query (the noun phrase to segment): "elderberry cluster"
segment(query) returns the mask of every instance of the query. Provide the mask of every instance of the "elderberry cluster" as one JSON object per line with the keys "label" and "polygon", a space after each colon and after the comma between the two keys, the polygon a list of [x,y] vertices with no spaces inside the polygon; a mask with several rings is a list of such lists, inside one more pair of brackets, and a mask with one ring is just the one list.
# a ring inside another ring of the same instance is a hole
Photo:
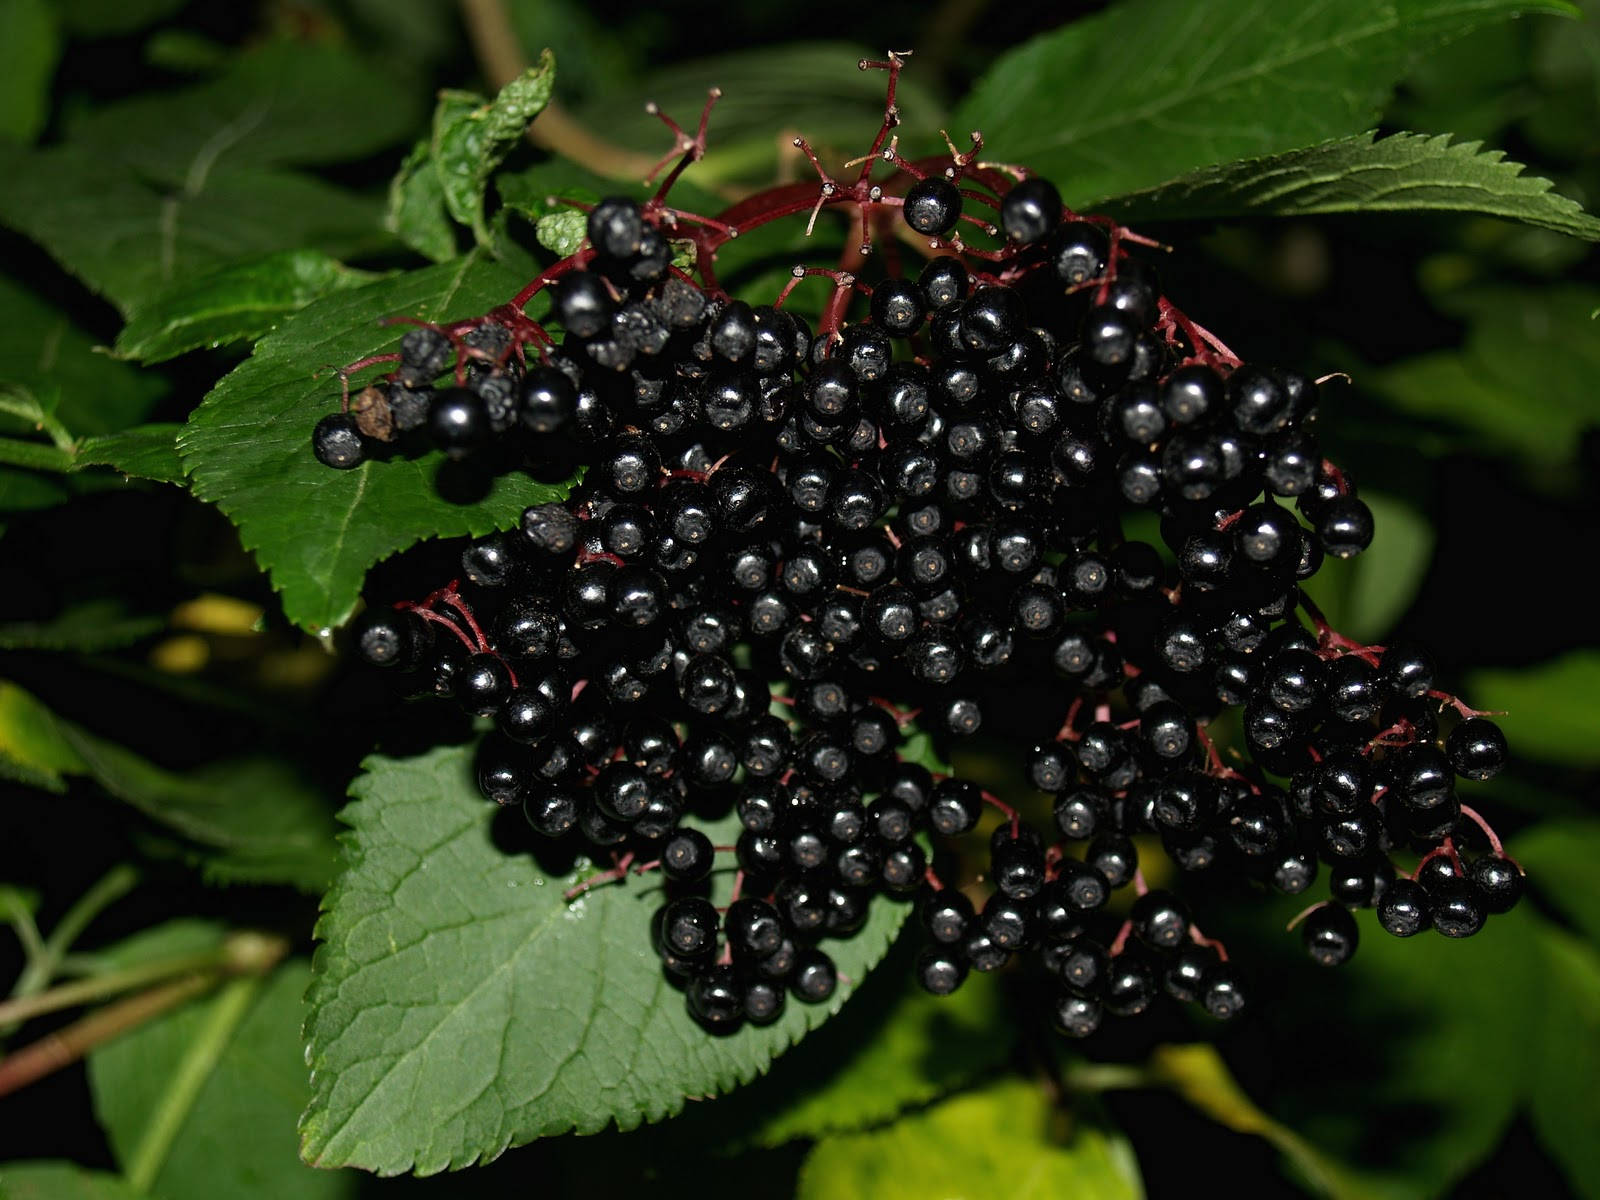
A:
{"label": "elderberry cluster", "polygon": [[[1303,914],[1302,935],[1317,962],[1344,962],[1358,940],[1351,908],[1373,905],[1389,933],[1467,936],[1518,899],[1523,877],[1455,786],[1494,775],[1507,754],[1499,729],[1435,687],[1433,662],[1416,646],[1360,647],[1330,630],[1300,588],[1329,555],[1348,558],[1371,542],[1373,517],[1349,478],[1322,458],[1314,429],[1322,387],[1302,373],[1242,362],[1172,305],[1114,224],[1076,219],[1047,180],[993,186],[1003,250],[977,271],[958,254],[935,254],[917,276],[876,282],[864,318],[811,327],[787,308],[734,301],[673,272],[661,212],[611,197],[590,212],[586,248],[545,273],[561,343],[511,308],[459,326],[410,330],[393,374],[316,427],[313,448],[328,466],[354,467],[381,442],[430,443],[457,457],[507,449],[533,466],[574,454],[589,467],[567,501],[528,508],[517,530],[477,540],[462,555],[464,577],[420,601],[370,608],[355,633],[362,656],[496,724],[479,753],[479,787],[490,801],[520,804],[534,830],[614,864],[583,886],[659,868],[674,894],[654,922],[655,947],[697,1020],[717,1033],[778,1018],[788,993],[812,1003],[832,995],[838,974],[819,942],[859,931],[875,893],[916,898],[928,943],[916,968],[923,987],[939,995],[1030,950],[1056,989],[1056,1025],[1077,1037],[1168,994],[1226,1018],[1245,1006],[1246,982],[1173,891],[1145,887],[1136,838],[1157,839],[1181,873],[1228,872],[1269,892],[1304,893],[1325,864],[1333,898]],[[1046,833],[971,781],[928,770],[910,739],[917,729],[942,742],[972,734],[1017,691],[1043,688],[1056,704],[1022,774],[1053,811]],[[976,831],[987,807],[998,813],[980,889],[945,885],[924,847]],[[903,195],[900,216],[917,234],[943,236],[962,218],[963,191],[930,172]],[[1249,758],[1228,765],[1206,731],[1237,709]],[[720,913],[704,890],[720,854],[737,864],[736,900]],[[715,847],[699,826],[735,813],[741,829],[733,846]],[[1161,545],[1125,536],[1127,517],[1149,512]],[[1125,921],[1105,913],[1116,889],[1138,891]],[[1414,874],[1397,875],[1391,853],[1421,852]],[[1481,827],[1490,851],[1462,857]],[[841,276],[837,299],[864,288]]]}

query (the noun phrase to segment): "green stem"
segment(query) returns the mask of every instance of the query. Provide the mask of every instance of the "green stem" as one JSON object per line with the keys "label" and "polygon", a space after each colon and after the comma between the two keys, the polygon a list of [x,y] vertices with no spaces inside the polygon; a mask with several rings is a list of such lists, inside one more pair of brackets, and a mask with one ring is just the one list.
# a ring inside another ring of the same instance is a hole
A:
{"label": "green stem", "polygon": [[213,970],[227,965],[229,956],[225,946],[211,951],[171,957],[147,962],[0,1002],[0,1025],[24,1021],[43,1014],[99,1000],[174,976],[202,970]]}
{"label": "green stem", "polygon": [[75,901],[45,940],[40,954],[31,958],[20,975],[11,993],[14,998],[31,995],[47,986],[56,973],[60,962],[87,927],[100,913],[132,889],[140,879],[137,869],[128,864],[118,864]]}
{"label": "green stem", "polygon": [[77,456],[69,451],[37,442],[11,438],[0,438],[0,463],[32,469],[66,473],[75,470]]}
{"label": "green stem", "polygon": [[150,1190],[200,1092],[263,985],[262,976],[245,976],[226,983],[211,1004],[202,1028],[188,1049],[127,1160],[125,1175],[131,1187],[144,1194]]}

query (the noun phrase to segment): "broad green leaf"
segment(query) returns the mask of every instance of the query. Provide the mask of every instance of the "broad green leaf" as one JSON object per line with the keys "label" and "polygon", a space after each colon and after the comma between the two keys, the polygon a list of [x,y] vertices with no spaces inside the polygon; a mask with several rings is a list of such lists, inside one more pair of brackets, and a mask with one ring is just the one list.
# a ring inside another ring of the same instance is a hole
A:
{"label": "broad green leaf", "polygon": [[282,169],[224,165],[199,173],[183,187],[165,187],[145,179],[135,168],[108,161],[82,146],[69,145],[43,152],[0,152],[0,167],[9,182],[0,192],[0,222],[40,243],[63,267],[128,314],[184,279],[239,260],[281,250],[307,247],[341,257],[380,250],[387,241],[376,202],[306,175]]}
{"label": "broad green leaf", "polygon": [[1155,1078],[1173,1089],[1199,1111],[1234,1132],[1261,1137],[1275,1147],[1319,1193],[1340,1200],[1357,1200],[1368,1193],[1347,1177],[1343,1169],[1299,1135],[1261,1110],[1240,1086],[1215,1048],[1206,1044],[1159,1046],[1149,1059],[1149,1069]]}
{"label": "broad green leaf", "polygon": [[127,646],[159,632],[166,623],[159,616],[132,614],[120,600],[105,598],[91,601],[70,608],[48,621],[13,622],[0,625],[0,650],[33,650],[90,653]]}
{"label": "broad green leaf", "polygon": [[[658,119],[645,113],[644,104],[652,100],[692,135],[713,85],[723,92],[710,117],[707,156],[688,173],[701,184],[738,178],[771,179],[776,161],[794,152],[790,141],[795,134],[807,136],[831,168],[866,151],[882,120],[886,79],[884,71],[859,71],[856,64],[864,57],[882,59],[883,49],[843,42],[792,42],[679,63],[605,89],[580,106],[576,116],[590,127],[652,161],[673,148],[673,136]],[[897,99],[903,122],[898,132],[907,143],[936,145],[945,112],[914,57],[899,80]]]}
{"label": "broad green leaf", "polygon": [[455,257],[457,250],[455,228],[445,207],[443,186],[432,160],[430,141],[425,138],[416,144],[391,181],[384,226],[409,247],[435,262],[443,262]]}
{"label": "broad green leaf", "polygon": [[68,500],[73,493],[63,479],[26,470],[0,468],[0,513],[35,511],[53,507]]}
{"label": "broad green leaf", "polygon": [[332,369],[397,347],[400,331],[379,322],[396,314],[443,321],[480,314],[513,296],[526,277],[478,252],[458,260],[323,297],[297,313],[256,345],[252,357],[223,379],[191,417],[179,445],[198,496],[219,505],[280,593],[285,613],[293,623],[317,631],[342,624],[354,610],[369,566],[427,537],[479,534],[514,524],[526,506],[564,496],[565,488],[539,483],[519,474],[495,478],[483,498],[460,504],[440,495],[438,477],[446,459],[436,451],[416,459],[402,454],[342,472],[323,467],[311,454],[311,431],[321,416],[337,410],[341,390]]}
{"label": "broad green leaf", "polygon": [[158,23],[182,9],[188,0],[53,0],[60,12],[62,21],[73,34],[88,37],[107,37],[127,34]]}
{"label": "broad green leaf", "polygon": [[117,338],[115,350],[120,357],[158,363],[195,348],[214,347],[256,338],[274,328],[286,316],[327,292],[357,287],[377,277],[371,272],[350,269],[331,257],[316,250],[289,250],[234,264],[182,281],[167,291],[137,306]]}
{"label": "broad green leaf", "polygon": [[707,1141],[768,1146],[880,1125],[911,1108],[923,1106],[1000,1068],[1014,1052],[1002,981],[977,972],[951,997],[931,997],[914,981],[913,966],[918,946],[902,943],[862,987],[858,999],[808,1040],[804,1053],[782,1057],[763,1078],[718,1103],[690,1110],[669,1129],[689,1123],[705,1128]]}
{"label": "broad green leaf", "polygon": [[0,274],[0,383],[19,385],[32,393],[75,435],[103,434],[122,430],[144,418],[168,387],[163,379],[116,360],[98,350],[97,339],[75,325],[66,314],[10,278]]}
{"label": "broad green leaf", "polygon": [[64,775],[88,776],[112,795],[189,840],[207,876],[220,882],[288,883],[307,891],[322,890],[334,867],[333,820],[320,794],[285,761],[265,757],[213,763],[184,773],[169,771],[55,714],[21,688],[0,681],[0,750],[10,759],[57,779]]}
{"label": "broad green leaf", "polygon": [[0,140],[29,143],[37,137],[48,117],[51,85],[61,47],[61,39],[55,15],[45,0],[0,0]]}
{"label": "broad green leaf", "polygon": [[1586,213],[1576,201],[1552,191],[1551,181],[1524,173],[1526,167],[1473,140],[1451,144],[1450,137],[1400,133],[1378,140],[1370,133],[1264,157],[1208,166],[1158,186],[1108,201],[1104,208],[1125,221],[1319,215],[1332,213],[1442,211],[1479,213],[1514,220],[1592,241],[1600,239],[1600,221]]}
{"label": "broad green leaf", "polygon": [[987,156],[1027,165],[1057,181],[1068,204],[1079,206],[1155,185],[1199,167],[1280,152],[1367,129],[1419,53],[1469,29],[1526,12],[1572,14],[1572,6],[1553,0],[1343,0],[1288,5],[1277,0],[1131,0],[1033,39],[995,62],[959,108],[949,128],[984,132]]}
{"label": "broad green leaf", "polygon": [[148,1200],[144,1195],[130,1186],[119,1176],[105,1172],[91,1170],[68,1161],[21,1161],[0,1164],[0,1194],[7,1200]]}
{"label": "broad green leaf", "polygon": [[1600,650],[1575,651],[1535,668],[1482,670],[1469,675],[1466,693],[1476,708],[1505,712],[1493,719],[1503,728],[1513,754],[1584,766],[1600,764],[1600,722],[1593,698],[1600,692]]}
{"label": "broad green leaf", "polygon": [[[92,1052],[87,1063],[96,1113],[123,1168],[137,1160],[141,1146],[185,1070],[204,1070],[204,1082],[182,1115],[181,1123],[152,1183],[151,1194],[165,1200],[207,1200],[219,1196],[267,1200],[293,1196],[316,1200],[353,1195],[360,1181],[353,1173],[317,1172],[300,1163],[296,1151],[295,1122],[309,1092],[299,1036],[301,1000],[311,972],[303,960],[283,964],[248,998],[242,1017],[227,1010],[228,991],[202,999],[152,1021]],[[232,1015],[236,1021],[221,1039],[215,1027]]]}
{"label": "broad green leaf", "polygon": [[[673,1115],[692,1097],[707,1097],[753,1079],[779,1054],[840,1007],[885,951],[908,910],[904,904],[875,900],[866,928],[850,940],[824,942],[843,978],[831,1002],[815,1006],[792,1002],[777,1024],[711,1037],[694,1023],[651,948],[649,925],[663,898],[660,880],[647,876],[596,888],[569,905],[562,892],[588,871],[549,874],[526,849],[503,848],[490,828],[532,850],[534,837],[514,810],[497,815],[476,793],[470,747],[445,747],[409,760],[370,759],[347,808],[346,867],[324,900],[307,1025],[314,1098],[302,1121],[302,1154],[311,1164],[426,1174],[494,1158],[509,1146],[564,1132],[594,1133],[614,1121],[622,1131]],[[717,872],[712,896],[726,904],[732,872]],[[732,835],[730,818],[707,827],[713,839]]]}
{"label": "broad green leaf", "polygon": [[803,1164],[797,1191],[798,1200],[831,1200],[846,1196],[869,1196],[876,1200],[987,1200],[1002,1193],[1010,1200],[1140,1200],[1143,1184],[1129,1175],[1107,1134],[1085,1123],[1072,1124],[1054,1109],[1046,1092],[1037,1082],[1009,1079],[980,1091],[947,1100],[924,1112],[904,1118],[880,1131],[836,1136],[821,1140]]}
{"label": "broad green leaf", "polygon": [[1537,468],[1547,468],[1572,463],[1582,431],[1600,421],[1600,398],[1592,384],[1600,367],[1600,337],[1591,315],[1600,304],[1600,289],[1576,284],[1533,286],[1497,285],[1438,294],[1439,307],[1469,323],[1465,345],[1460,350],[1435,352],[1364,374],[1360,382],[1403,410],[1470,429],[1487,451],[1518,456]]}
{"label": "broad green leaf", "polygon": [[471,228],[480,246],[489,242],[489,231],[484,219],[484,198],[489,176],[521,138],[527,127],[548,103],[554,87],[556,62],[547,49],[536,64],[501,89],[492,102],[482,103],[468,93],[445,92],[435,113],[431,151],[445,206],[455,221]]}
{"label": "broad green leaf", "polygon": [[1600,959],[1593,948],[1559,930],[1541,925],[1539,943],[1544,956],[1543,978],[1548,981],[1549,995],[1543,1018],[1532,1028],[1537,1044],[1535,1064],[1529,1072],[1528,1104],[1533,1125],[1542,1143],[1566,1171],[1578,1195],[1600,1195],[1600,1111],[1593,1102],[1594,1081],[1600,1077]]}
{"label": "broad green leaf", "polygon": [[1359,641],[1380,643],[1408,608],[1428,570],[1435,538],[1428,520],[1408,505],[1382,494],[1363,491],[1362,497],[1374,513],[1375,533],[1370,548],[1350,560],[1329,559],[1305,588],[1335,629]]}
{"label": "broad green leaf", "polygon": [[323,43],[273,41],[235,57],[228,70],[208,81],[172,91],[154,91],[85,112],[67,123],[64,140],[100,163],[103,171],[125,162],[153,180],[188,193],[200,192],[207,174],[295,164],[337,163],[369,156],[408,138],[419,119],[419,89],[408,85],[398,74],[345,48]]}
{"label": "broad green leaf", "polygon": [[1600,944],[1600,890],[1594,885],[1594,863],[1600,860],[1600,820],[1544,821],[1517,836],[1508,850],[1527,873],[1531,885],[1545,903],[1565,917],[1594,943]]}
{"label": "broad green leaf", "polygon": [[[1529,1065],[1527,1040],[1505,1033],[1540,1029],[1548,999],[1532,915],[1522,911],[1492,919],[1480,934],[1465,942],[1430,934],[1404,941],[1382,933],[1369,911],[1358,914],[1362,943],[1352,962],[1295,991],[1297,1028],[1319,1031],[1319,1037],[1296,1042],[1302,1056],[1294,1080],[1280,1079],[1273,1106],[1274,1118],[1346,1164],[1346,1179],[1374,1195],[1401,1200],[1444,1194],[1493,1151],[1520,1105]],[[1307,970],[1303,956],[1289,957],[1279,921],[1274,941],[1285,954],[1283,970]]]}

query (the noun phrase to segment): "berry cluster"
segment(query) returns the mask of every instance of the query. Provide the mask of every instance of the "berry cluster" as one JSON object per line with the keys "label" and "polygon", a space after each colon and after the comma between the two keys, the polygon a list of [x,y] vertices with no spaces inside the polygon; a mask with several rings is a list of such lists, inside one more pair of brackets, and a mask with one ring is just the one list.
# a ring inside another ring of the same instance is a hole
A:
{"label": "berry cluster", "polygon": [[[1224,1018],[1244,1007],[1246,983],[1173,892],[1145,887],[1135,837],[1155,837],[1181,872],[1225,872],[1285,893],[1303,893],[1325,863],[1333,896],[1299,919],[1312,958],[1335,965],[1356,949],[1355,907],[1375,905],[1389,933],[1467,936],[1518,900],[1523,877],[1455,784],[1494,775],[1507,754],[1499,729],[1435,687],[1433,663],[1421,648],[1358,646],[1333,631],[1300,588],[1328,556],[1351,557],[1372,540],[1372,516],[1348,477],[1321,457],[1314,430],[1322,384],[1296,371],[1245,363],[1173,305],[1129,245],[1149,244],[1113,222],[1076,217],[1047,180],[952,150],[945,166],[895,158],[892,58],[886,120],[855,183],[823,177],[819,197],[781,188],[708,219],[648,202],[609,198],[591,208],[585,246],[484,319],[408,331],[391,374],[316,426],[314,451],[330,467],[354,467],[380,443],[430,443],[457,457],[507,449],[533,466],[571,457],[590,465],[567,501],[528,508],[517,530],[475,541],[462,555],[464,578],[419,601],[369,609],[355,635],[362,655],[496,723],[479,754],[479,786],[491,801],[520,804],[539,835],[575,839],[611,865],[572,892],[658,868],[675,890],[655,922],[656,948],[699,1022],[717,1033],[778,1018],[789,992],[810,1003],[832,995],[837,973],[818,941],[857,932],[876,893],[917,898],[927,939],[917,976],[938,995],[1031,949],[1056,988],[1056,1025],[1074,1037],[1147,1007],[1162,990]],[[934,250],[914,277],[891,274],[868,287],[853,270],[802,268],[773,304],[751,307],[715,284],[714,251],[743,227],[842,202],[860,212],[860,262],[877,232]],[[1025,765],[1026,782],[1052,799],[1053,827],[1044,835],[992,793],[915,761],[913,729],[942,742],[974,734],[1010,693],[1044,686],[1060,705]],[[995,812],[982,906],[930,869],[928,846],[975,831],[987,808]],[[820,274],[834,285],[817,330],[783,304],[797,282]],[[1227,765],[1207,729],[1237,708],[1249,757]],[[704,895],[719,854],[736,863],[735,900],[721,912]],[[733,846],[715,846],[698,826],[735,812],[742,830]],[[1158,520],[1160,546],[1125,536],[1125,518],[1142,510]],[[547,288],[560,344],[523,307]],[[968,248],[954,232],[964,220],[1001,240],[995,250]],[[680,234],[697,253],[699,282],[670,265]],[[694,139],[678,131],[682,169],[703,151],[705,117]],[[1114,890],[1137,890],[1126,921],[1104,914]],[[901,194],[869,180],[878,161],[894,162]],[[1392,853],[1420,852],[1417,870],[1399,875]]]}

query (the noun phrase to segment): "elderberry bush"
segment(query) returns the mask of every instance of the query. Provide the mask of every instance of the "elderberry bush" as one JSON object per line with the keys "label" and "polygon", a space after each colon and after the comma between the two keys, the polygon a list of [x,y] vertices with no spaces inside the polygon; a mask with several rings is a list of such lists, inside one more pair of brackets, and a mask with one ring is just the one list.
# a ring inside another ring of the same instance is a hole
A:
{"label": "elderberry bush", "polygon": [[[778,1019],[787,1001],[825,1001],[838,982],[827,944],[859,931],[877,894],[916,903],[926,944],[914,969],[923,988],[941,995],[1028,954],[1052,988],[1055,1027],[1076,1038],[1169,996],[1226,1019],[1249,1005],[1249,976],[1173,890],[1145,886],[1138,841],[1154,837],[1183,874],[1233,874],[1267,895],[1308,893],[1326,870],[1330,896],[1297,918],[1307,954],[1324,967],[1348,961],[1360,940],[1353,909],[1371,907],[1388,934],[1468,936],[1518,901],[1524,880],[1458,787],[1498,773],[1508,752],[1499,728],[1435,686],[1433,659],[1419,645],[1361,646],[1332,630],[1301,589],[1327,559],[1356,556],[1373,538],[1373,518],[1353,479],[1321,455],[1318,432],[1331,380],[1278,364],[1244,362],[1173,304],[1127,228],[1068,212],[1048,179],[981,168],[954,151],[947,162],[902,165],[903,196],[855,184],[867,243],[876,204],[930,251],[913,269],[872,282],[829,270],[836,292],[816,327],[783,302],[753,306],[672,268],[670,241],[684,214],[611,196],[589,210],[585,245],[486,318],[405,332],[391,372],[313,430],[313,452],[331,469],[430,446],[539,473],[566,461],[587,466],[568,500],[527,508],[519,527],[469,544],[455,578],[421,600],[377,596],[354,632],[360,655],[495,726],[478,751],[478,785],[489,802],[520,806],[533,830],[611,864],[568,895],[658,870],[670,888],[653,926],[654,949],[696,1020],[714,1034]],[[930,770],[907,751],[915,730],[943,745],[976,733],[1009,692],[1043,687],[1059,708],[1059,732],[1026,755],[1017,784],[1049,797],[1051,823],[1042,829],[971,780]],[[943,877],[929,855],[975,831],[988,840],[986,865],[974,880]],[[733,846],[714,846],[697,826],[735,812],[742,830]],[[736,870],[735,901],[720,912],[705,896],[715,869]],[[1226,715],[1243,729],[1243,756],[1225,754],[1209,732]],[[999,251],[971,252],[957,232],[963,220],[1004,240]],[[1158,516],[1159,546],[1124,534],[1136,513]],[[551,320],[537,325],[520,308],[538,290],[551,292]],[[1107,913],[1122,888],[1137,893],[1124,919]],[[1395,853],[1422,856],[1412,873],[1393,865]]]}

